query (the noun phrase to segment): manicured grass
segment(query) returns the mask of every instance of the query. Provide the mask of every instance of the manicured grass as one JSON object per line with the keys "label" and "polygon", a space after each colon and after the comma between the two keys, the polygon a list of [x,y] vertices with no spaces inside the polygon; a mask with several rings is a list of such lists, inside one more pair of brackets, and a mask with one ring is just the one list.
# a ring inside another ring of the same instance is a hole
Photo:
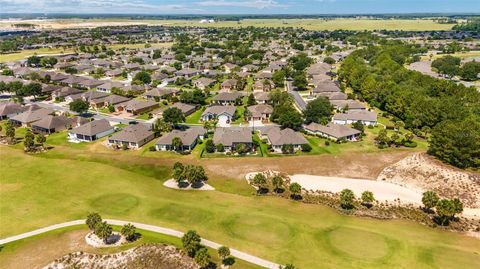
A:
{"label": "manicured grass", "polygon": [[137,119],[143,120],[147,120],[150,119],[149,116],[150,113],[142,113],[144,114],[137,115],[136,118]]}
{"label": "manicured grass", "polygon": [[205,192],[191,191],[180,191],[166,188],[162,185],[164,180],[170,177],[170,165],[166,166],[163,159],[143,158],[144,165],[123,161],[119,158],[89,149],[76,156],[61,147],[44,154],[28,155],[15,148],[1,146],[0,151],[0,213],[0,237],[6,237],[56,223],[85,217],[88,212],[96,211],[106,218],[116,218],[164,226],[183,231],[194,229],[204,237],[279,263],[292,262],[300,268],[476,268],[480,250],[480,240],[427,227],[408,221],[385,221],[340,215],[331,209],[320,205],[311,205],[279,198],[248,195],[254,191],[245,182],[209,174],[212,184],[218,190]]}
{"label": "manicured grass", "polygon": [[202,109],[199,109],[190,115],[186,117],[186,123],[191,124],[197,124],[201,123],[200,121],[202,113],[203,113],[204,109],[205,108],[200,108]]}
{"label": "manicured grass", "polygon": [[[20,255],[28,260],[35,260],[28,258],[39,253],[32,253],[34,249],[42,248],[41,256],[46,262],[50,262],[59,257],[70,252],[85,250],[86,245],[83,241],[83,235],[89,232],[86,225],[77,225],[72,227],[61,228],[38,235],[16,241],[3,245],[0,254],[0,259],[6,262],[7,266]],[[172,245],[180,249],[182,248],[181,239],[176,237],[157,233],[140,229],[136,231],[142,235],[138,240],[118,247],[103,248],[99,249],[90,248],[86,252],[98,254],[106,254],[115,253],[136,247],[145,244],[152,243]],[[237,259],[235,263],[231,268],[261,268],[242,260]],[[216,250],[209,248],[208,249],[214,263],[221,264]],[[72,246],[72,238],[78,238],[82,246]],[[41,261],[31,262],[30,265],[42,266]],[[113,231],[121,231],[121,226],[113,226]]]}

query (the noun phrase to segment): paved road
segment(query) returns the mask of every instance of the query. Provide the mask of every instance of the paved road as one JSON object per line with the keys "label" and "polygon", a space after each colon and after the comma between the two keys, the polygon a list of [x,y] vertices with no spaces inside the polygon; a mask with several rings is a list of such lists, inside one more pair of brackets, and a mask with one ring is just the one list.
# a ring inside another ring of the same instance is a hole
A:
{"label": "paved road", "polygon": [[305,101],[296,90],[295,92],[294,89],[293,82],[289,81],[286,82],[288,92],[294,99],[294,100],[299,108],[303,111],[307,108],[306,107],[307,103]]}
{"label": "paved road", "polygon": [[[66,222],[49,226],[25,233],[10,237],[2,239],[0,239],[0,245],[6,244],[15,241],[37,235],[50,231],[66,227],[78,225],[85,224],[85,220],[76,220],[74,221]],[[154,232],[168,235],[176,237],[182,237],[184,233],[172,229],[151,225],[140,223],[124,221],[120,220],[108,219],[103,219],[112,225],[116,225],[121,226],[130,223],[140,229]],[[263,259],[235,249],[230,249],[231,255],[237,258],[257,265],[265,268],[274,269],[278,269],[280,265]],[[202,238],[202,244],[209,247],[214,249],[218,249],[222,244],[211,241]]]}

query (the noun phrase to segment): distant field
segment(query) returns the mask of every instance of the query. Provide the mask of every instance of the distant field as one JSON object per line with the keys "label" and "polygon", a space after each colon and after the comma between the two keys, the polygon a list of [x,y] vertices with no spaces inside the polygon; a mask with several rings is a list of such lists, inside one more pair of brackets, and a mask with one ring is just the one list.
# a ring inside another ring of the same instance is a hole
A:
{"label": "distant field", "polygon": [[[74,53],[74,48],[41,48],[37,49],[24,50],[17,52],[5,54],[0,54],[0,63],[8,62],[13,61],[24,59],[34,55],[59,55],[63,54]],[[106,46],[110,49],[117,50],[122,48],[137,49],[145,48],[145,43],[139,44],[117,44]],[[149,44],[154,48],[159,48],[171,46],[173,43],[168,42],[166,43],[159,43]]]}
{"label": "distant field", "polygon": [[[221,27],[246,27],[250,26],[259,27],[301,27],[310,30],[376,30],[380,29],[395,30],[410,30],[414,31],[431,30],[450,30],[454,24],[441,24],[429,19],[414,19],[410,20],[404,19],[357,19],[353,18],[323,19],[246,19],[239,22],[235,21],[225,21],[209,24],[202,24],[197,20],[136,20],[108,18],[110,19],[80,19],[46,20],[40,21],[34,20],[30,21],[26,20],[25,23],[31,23],[36,25],[40,28],[49,29],[76,28],[78,27],[87,28],[105,26],[136,25],[134,24],[155,25],[188,26]],[[1,22],[0,27],[9,27],[11,23],[5,22]]]}
{"label": "distant field", "polygon": [[[476,51],[460,52],[452,54],[439,54],[433,55],[432,59],[435,59],[443,57],[447,55],[451,55],[452,56],[461,58],[461,59],[473,57],[480,57],[480,51]],[[427,55],[426,56],[422,56],[422,60],[429,60],[431,56]]]}

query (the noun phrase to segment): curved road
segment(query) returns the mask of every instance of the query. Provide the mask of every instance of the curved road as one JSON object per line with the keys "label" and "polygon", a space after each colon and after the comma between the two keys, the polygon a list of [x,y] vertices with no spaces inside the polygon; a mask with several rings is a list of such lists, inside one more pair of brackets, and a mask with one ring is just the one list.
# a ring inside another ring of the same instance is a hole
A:
{"label": "curved road", "polygon": [[[15,241],[33,236],[61,228],[72,226],[85,224],[85,220],[76,220],[74,221],[66,222],[49,226],[32,231],[2,239],[0,239],[0,245],[6,244]],[[105,222],[106,220],[109,224],[121,226],[130,223],[140,229],[154,232],[172,236],[180,238],[185,234],[182,232],[167,228],[151,225],[140,223],[119,220],[109,219],[104,219]],[[231,255],[237,258],[257,265],[265,268],[274,269],[278,269],[280,265],[260,258],[246,253],[241,251],[230,248]],[[222,245],[215,242],[204,239],[200,242],[204,245],[214,249],[218,249]]]}

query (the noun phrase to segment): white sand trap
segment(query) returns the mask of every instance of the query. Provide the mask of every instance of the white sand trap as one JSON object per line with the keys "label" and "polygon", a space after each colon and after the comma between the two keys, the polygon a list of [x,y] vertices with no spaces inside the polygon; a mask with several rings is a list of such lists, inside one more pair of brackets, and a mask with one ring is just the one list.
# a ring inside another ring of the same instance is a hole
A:
{"label": "white sand trap", "polygon": [[290,176],[291,182],[295,182],[301,185],[305,190],[318,190],[327,191],[335,193],[342,191],[344,189],[349,189],[353,191],[357,197],[360,197],[363,191],[371,191],[377,201],[393,201],[399,198],[401,203],[409,203],[421,205],[422,191],[411,189],[387,182],[359,179],[355,179],[336,177],[331,177],[307,175],[298,174],[300,175],[296,175]]}
{"label": "white sand trap", "polygon": [[185,187],[179,187],[177,183],[174,179],[170,179],[166,181],[165,181],[163,185],[166,187],[174,189],[183,190],[195,190],[206,191],[215,190],[215,188],[205,183],[199,187],[195,187],[195,188],[190,185],[189,185]]}

